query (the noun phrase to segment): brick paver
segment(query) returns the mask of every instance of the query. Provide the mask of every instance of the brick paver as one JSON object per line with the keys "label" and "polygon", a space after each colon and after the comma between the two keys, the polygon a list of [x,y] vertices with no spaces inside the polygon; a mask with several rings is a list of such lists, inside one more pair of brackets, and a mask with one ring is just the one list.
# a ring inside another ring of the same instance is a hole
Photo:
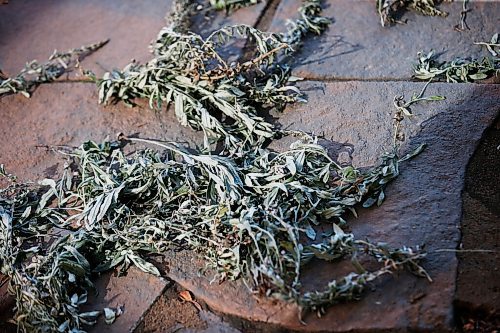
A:
{"label": "brick paver", "polygon": [[[391,80],[410,79],[412,74],[412,66],[416,61],[418,52],[433,49],[442,54],[442,60],[450,60],[456,57],[478,57],[490,54],[476,46],[472,42],[489,41],[500,25],[500,1],[470,1],[469,6],[472,10],[466,18],[471,29],[463,32],[454,31],[454,26],[458,24],[462,7],[461,1],[441,5],[441,8],[449,13],[448,18],[423,16],[410,11],[402,17],[409,22],[405,25],[400,24],[390,27],[381,27],[374,0],[330,0],[325,2],[323,15],[334,20],[326,33],[305,42],[302,50],[294,61],[294,74],[310,79],[364,79]],[[281,0],[270,29],[274,31],[283,31],[287,18],[294,17],[297,8],[300,4],[301,0]]]}

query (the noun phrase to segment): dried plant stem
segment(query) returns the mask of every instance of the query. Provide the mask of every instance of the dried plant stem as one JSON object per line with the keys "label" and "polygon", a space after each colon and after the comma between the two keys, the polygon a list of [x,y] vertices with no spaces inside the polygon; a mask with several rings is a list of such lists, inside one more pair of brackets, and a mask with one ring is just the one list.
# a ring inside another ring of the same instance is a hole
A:
{"label": "dried plant stem", "polygon": [[[6,95],[11,94],[20,93],[29,98],[34,89],[40,84],[52,82],[74,68],[78,67],[81,60],[85,57],[103,47],[109,40],[105,40],[97,43],[70,50],[64,53],[60,53],[56,51],[51,55],[46,63],[40,64],[35,60],[28,63],[22,71],[15,77],[8,77],[0,72],[0,98]],[[79,80],[89,80],[83,78]]]}

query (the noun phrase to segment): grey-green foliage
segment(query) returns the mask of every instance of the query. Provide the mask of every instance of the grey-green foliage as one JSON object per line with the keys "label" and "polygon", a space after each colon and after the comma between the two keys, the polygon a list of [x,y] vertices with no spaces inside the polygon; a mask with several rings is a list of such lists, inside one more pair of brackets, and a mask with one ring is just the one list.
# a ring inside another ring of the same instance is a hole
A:
{"label": "grey-green foliage", "polygon": [[321,34],[329,25],[331,22],[328,18],[321,16],[322,7],[321,6],[321,1],[315,0],[304,1],[302,6],[298,10],[300,18],[293,20],[288,20],[287,22],[288,30],[281,34],[281,39],[295,49],[299,48],[301,43],[304,38],[309,33]]}
{"label": "grey-green foliage", "polygon": [[438,61],[433,49],[428,53],[418,52],[418,62],[414,67],[414,77],[418,79],[427,80],[431,79],[436,80],[440,80],[450,82],[472,82],[500,75],[500,57],[498,57],[498,34],[494,34],[490,42],[480,42],[474,44],[485,46],[492,56],[481,58],[483,59],[461,58],[457,58],[451,61],[446,61],[442,62]]}
{"label": "grey-green foliage", "polygon": [[[233,151],[250,145],[255,146],[262,144],[265,139],[274,136],[273,126],[257,115],[256,105],[261,107],[265,104],[282,104],[287,101],[296,101],[299,95],[296,88],[286,85],[286,69],[276,68],[276,75],[266,75],[252,81],[243,77],[242,71],[248,72],[250,68],[259,65],[265,71],[277,52],[288,47],[274,36],[262,33],[254,28],[246,26],[235,26],[219,29],[205,40],[200,36],[192,33],[180,34],[168,29],[163,29],[154,45],[155,58],[144,65],[131,63],[122,71],[115,71],[105,74],[99,82],[99,97],[101,102],[119,100],[132,105],[133,99],[143,97],[149,99],[150,108],[165,108],[169,103],[174,102],[176,116],[181,124],[204,132],[206,149],[214,141],[223,140],[226,148]],[[232,66],[228,64],[220,57],[215,48],[236,34],[254,36],[258,43],[259,56],[256,61]],[[221,111],[222,117],[217,115]]]}
{"label": "grey-green foliage", "polygon": [[210,4],[214,9],[219,10],[224,10],[229,11],[234,10],[240,8],[251,6],[256,4],[260,1],[256,0],[209,0]]}
{"label": "grey-green foliage", "polygon": [[[281,131],[258,115],[258,111],[283,107],[285,103],[299,100],[301,95],[297,88],[287,85],[288,71],[277,59],[286,56],[292,46],[299,45],[309,26],[313,32],[321,32],[326,22],[319,18],[319,1],[305,1],[301,17],[287,35],[266,34],[247,26],[229,27],[216,31],[207,39],[182,30],[184,14],[176,11],[172,25],[162,30],[152,46],[154,58],[144,65],[132,63],[122,71],[113,71],[99,81],[100,101],[120,100],[132,104],[135,98],[149,98],[151,107],[160,108],[172,101],[181,123],[205,132],[205,147],[200,151],[189,150],[176,143],[132,138],[98,144],[89,141],[67,154],[69,159],[60,180],[45,180],[31,188],[15,185],[0,192],[0,243],[0,265],[2,273],[10,277],[10,290],[16,297],[15,321],[22,332],[80,332],[103,311],[82,312],[81,308],[92,289],[92,278],[98,273],[117,267],[123,271],[131,264],[146,272],[159,275],[158,269],[147,260],[147,254],[180,248],[196,250],[206,258],[207,264],[220,280],[242,278],[252,290],[297,303],[306,310],[320,310],[334,303],[359,298],[369,282],[384,274],[403,268],[422,276],[428,276],[418,263],[425,253],[406,247],[392,249],[387,245],[357,239],[344,231],[346,213],[356,214],[357,204],[367,207],[384,202],[384,187],[399,175],[399,163],[413,156],[397,157],[396,150],[384,155],[380,165],[364,171],[338,165],[314,137],[299,132]],[[303,293],[301,274],[311,259],[335,262],[347,257],[354,263],[352,272],[317,289]],[[257,54],[237,64],[228,64],[216,50],[234,35],[241,35],[256,42]],[[287,150],[277,153],[266,148],[266,140],[291,134],[303,136]],[[129,141],[155,145],[159,150],[145,149],[131,155],[124,153],[122,146]],[[378,268],[371,270],[362,267],[363,255],[379,261]],[[211,143],[221,140],[226,148],[216,154],[210,150]],[[318,226],[328,222],[332,230],[319,235]],[[181,10],[190,1],[175,3]],[[402,102],[398,106],[408,108],[410,104]]]}
{"label": "grey-green foliage", "polygon": [[[285,103],[302,100],[298,89],[288,84],[289,70],[287,66],[276,60],[293,50],[308,31],[319,33],[326,28],[326,21],[319,16],[321,8],[318,0],[309,0],[300,8],[301,17],[291,28],[289,32],[282,35],[262,32],[254,28],[242,25],[227,27],[217,30],[205,39],[197,34],[178,30],[178,22],[161,30],[152,46],[154,58],[145,64],[131,63],[121,71],[106,73],[102,79],[98,81],[100,102],[122,101],[132,105],[134,98],[148,98],[150,107],[158,109],[165,108],[169,103],[174,102],[176,115],[182,125],[203,131],[205,135],[205,148],[209,149],[212,142],[223,141],[226,150],[234,153],[252,147],[258,147],[276,134],[274,127],[258,115],[258,111],[270,108],[282,108]],[[221,48],[234,38],[243,38],[255,43],[256,53],[249,60],[236,63],[229,63],[220,52]]]}
{"label": "grey-green foliage", "polygon": [[[132,264],[144,271],[159,275],[158,269],[143,258],[146,253],[162,253],[174,247],[198,250],[221,280],[243,278],[251,289],[263,291],[266,295],[294,301],[306,309],[319,309],[337,302],[358,298],[368,282],[383,274],[405,267],[420,275],[426,275],[418,263],[424,254],[405,247],[393,250],[386,245],[355,240],[354,235],[346,233],[339,227],[347,222],[342,218],[347,211],[355,213],[355,206],[361,203],[366,207],[383,202],[385,185],[399,175],[399,158],[393,154],[384,155],[382,164],[365,172],[337,165],[313,137],[306,136],[282,153],[275,153],[263,148],[240,157],[229,157],[188,151],[177,144],[135,139],[129,140],[154,144],[163,149],[163,153],[148,149],[126,156],[119,142],[97,144],[89,141],[69,154],[72,160],[59,181],[46,180],[42,182],[46,190],[34,200],[34,191],[26,191],[10,199],[0,199],[2,249],[0,256],[2,272],[11,278],[10,287],[16,298],[16,321],[22,331],[39,332],[59,330],[65,332],[81,329],[83,323],[92,323],[101,311],[81,312],[80,305],[84,303],[92,289],[91,274],[120,266],[122,270]],[[380,270],[366,271],[357,261],[354,271],[344,278],[329,283],[324,289],[303,294],[300,290],[302,270],[312,258],[334,262],[345,257],[357,258],[362,253],[367,253],[380,262]],[[314,228],[325,220],[334,225],[331,233],[318,235]],[[56,240],[48,245],[42,241],[48,237]]]}
{"label": "grey-green foliage", "polygon": [[108,41],[101,42],[84,46],[61,53],[56,51],[49,57],[48,61],[44,63],[40,63],[34,60],[26,64],[24,69],[19,72],[15,77],[8,77],[0,71],[0,97],[10,94],[20,93],[29,98],[34,89],[40,84],[52,82],[78,65],[80,60],[104,46]]}
{"label": "grey-green foliage", "polygon": [[[408,9],[414,10],[423,15],[432,16],[441,16],[445,17],[449,14],[438,9],[436,5],[437,1],[433,0],[375,0],[376,4],[377,10],[379,14],[382,26],[388,25],[392,23],[402,23],[396,17],[402,12]],[[444,0],[447,2],[450,2],[454,0]]]}
{"label": "grey-green foliage", "polygon": [[500,43],[499,34],[495,33],[492,37],[490,41],[491,42],[477,42],[473,43],[476,45],[480,45],[486,47],[487,51],[494,57],[499,57],[500,55]]}

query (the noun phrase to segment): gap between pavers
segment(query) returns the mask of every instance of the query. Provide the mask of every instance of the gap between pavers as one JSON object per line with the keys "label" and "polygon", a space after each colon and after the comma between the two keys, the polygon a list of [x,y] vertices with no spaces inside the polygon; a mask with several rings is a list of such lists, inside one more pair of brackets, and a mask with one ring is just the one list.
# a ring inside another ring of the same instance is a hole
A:
{"label": "gap between pavers", "polygon": [[[336,79],[365,79],[392,80],[411,79],[413,66],[417,61],[417,52],[421,51],[428,52],[432,49],[442,54],[439,60],[451,60],[457,57],[475,57],[490,56],[486,49],[472,43],[482,41],[489,41],[500,25],[500,1],[470,1],[468,6],[471,10],[467,15],[467,22],[471,30],[460,32],[454,31],[454,26],[459,24],[462,7],[462,0],[440,5],[441,9],[450,13],[447,18],[422,16],[412,11],[406,12],[401,19],[408,19],[408,24],[399,24],[388,27],[381,27],[374,0],[328,0],[322,2],[323,14],[334,21],[325,33],[305,41],[302,49],[294,60],[294,74],[311,80]],[[281,0],[270,28],[271,31],[278,32],[283,30],[288,18],[297,17],[296,10],[301,5],[301,0]]]}
{"label": "gap between pavers", "polygon": [[89,302],[83,308],[84,311],[102,310],[107,307],[116,310],[119,306],[123,312],[111,325],[105,323],[103,316],[100,316],[96,324],[88,329],[88,333],[114,332],[125,333],[134,331],[146,312],[157,299],[171,283],[163,278],[159,278],[151,274],[147,274],[134,267],[130,267],[127,271],[125,275],[119,277],[116,271],[104,274],[96,281],[95,286],[98,292],[97,295],[89,297]]}
{"label": "gap between pavers", "polygon": [[[167,275],[193,293],[213,310],[243,322],[254,329],[319,332],[436,331],[450,331],[453,326],[453,302],[456,284],[457,259],[454,252],[433,252],[440,249],[456,249],[459,240],[462,209],[462,193],[466,166],[484,131],[500,112],[497,100],[500,90],[499,85],[455,84],[434,83],[427,88],[427,95],[446,95],[447,101],[418,104],[413,107],[414,117],[404,122],[404,130],[408,139],[405,150],[424,142],[429,145],[421,155],[401,165],[402,175],[387,187],[387,201],[380,207],[372,209],[359,209],[359,219],[352,219],[348,222],[357,237],[386,242],[393,246],[409,246],[424,245],[429,254],[423,265],[434,280],[431,284],[427,280],[404,273],[384,278],[373,284],[374,289],[367,292],[361,301],[333,306],[320,320],[313,315],[306,316],[306,327],[298,322],[298,310],[292,305],[253,296],[241,282],[210,283],[213,275],[199,276],[199,270],[205,263],[187,252],[166,253],[163,265]],[[424,83],[304,82],[300,86],[308,94],[309,104],[290,106],[277,120],[285,127],[304,130],[323,135],[331,142],[333,158],[339,153],[348,154],[356,166],[374,165],[381,153],[391,149],[393,104],[392,100],[395,95],[419,93]],[[311,264],[304,273],[305,288],[324,285],[337,272],[333,266]]]}

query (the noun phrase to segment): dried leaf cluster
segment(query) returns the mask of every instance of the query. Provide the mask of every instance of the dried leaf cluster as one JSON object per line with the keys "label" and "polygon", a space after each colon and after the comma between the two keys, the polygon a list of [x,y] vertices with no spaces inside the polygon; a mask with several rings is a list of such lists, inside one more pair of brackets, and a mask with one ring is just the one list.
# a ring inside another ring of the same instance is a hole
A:
{"label": "dried leaf cluster", "polygon": [[[423,15],[432,16],[441,16],[445,17],[449,14],[437,8],[437,0],[376,0],[376,5],[380,18],[382,27],[394,23],[404,23],[397,18],[405,11],[409,9],[414,10]],[[450,2],[454,0],[445,0],[445,2]]]}
{"label": "dried leaf cluster", "polygon": [[[295,21],[288,32],[283,34],[264,33],[252,27],[242,25],[225,27],[215,31],[205,39],[199,35],[191,32],[184,32],[179,27],[179,20],[173,20],[174,24],[162,29],[152,47],[154,58],[145,64],[131,63],[121,71],[116,70],[106,74],[98,81],[100,102],[106,103],[120,101],[132,105],[135,98],[147,98],[151,108],[166,108],[169,103],[174,102],[176,115],[182,125],[203,131],[205,138],[204,146],[209,151],[212,144],[222,140],[224,150],[234,153],[240,153],[244,150],[261,145],[276,134],[274,127],[258,114],[258,110],[283,108],[285,103],[301,100],[301,95],[297,88],[287,83],[289,76],[289,67],[277,60],[293,50],[308,32],[320,33],[326,28],[328,21],[318,15],[321,10],[319,1],[306,1],[300,9],[301,18]],[[229,64],[220,51],[222,47],[235,38],[243,38],[254,43],[257,53],[247,61]],[[181,2],[184,6],[183,13],[188,7],[190,2]]]}
{"label": "dried leaf cluster", "polygon": [[61,53],[56,50],[49,58],[47,62],[41,64],[35,60],[27,63],[24,69],[20,71],[18,75],[14,77],[9,77],[0,71],[0,98],[6,95],[11,94],[19,93],[29,98],[34,89],[41,84],[55,81],[58,78],[78,66],[80,61],[85,57],[94,52],[106,44],[108,40],[92,44],[69,50],[66,52]]}
{"label": "dried leaf cluster", "polygon": [[[384,202],[384,187],[399,175],[399,163],[419,153],[423,147],[400,159],[396,153],[396,143],[392,153],[385,154],[380,165],[364,171],[338,165],[314,136],[296,131],[282,131],[261,115],[270,109],[281,109],[286,103],[301,100],[301,92],[290,84],[290,75],[285,60],[301,43],[307,32],[322,33],[328,22],[321,17],[319,0],[305,0],[299,17],[284,34],[269,34],[247,26],[227,27],[216,31],[207,38],[183,30],[189,1],[176,2],[171,26],[161,30],[152,47],[154,58],[145,64],[131,63],[121,71],[114,71],[97,80],[100,102],[122,101],[133,106],[134,98],[147,98],[152,108],[163,109],[171,102],[180,123],[204,132],[205,141],[202,149],[190,151],[177,143],[122,137],[117,141],[100,143],[86,142],[74,151],[66,152],[68,162],[60,180],[42,180],[39,186],[14,184],[0,192],[0,265],[2,273],[10,277],[9,289],[16,297],[16,314],[14,320],[22,332],[81,332],[102,314],[109,323],[121,312],[110,309],[84,312],[82,306],[93,289],[92,280],[96,274],[115,268],[122,271],[133,265],[146,272],[159,275],[159,270],[146,259],[148,254],[161,254],[170,249],[191,249],[201,254],[220,280],[242,278],[250,289],[299,304],[303,309],[321,312],[324,308],[337,302],[358,299],[369,283],[380,276],[404,268],[418,275],[429,278],[418,262],[426,255],[420,249],[404,247],[393,249],[387,245],[356,239],[354,235],[345,231],[347,213],[355,215],[357,205],[368,207]],[[304,292],[301,275],[306,265],[313,260],[335,263],[349,257],[353,264],[352,272],[328,283],[321,289]],[[228,63],[218,49],[234,37],[243,38],[255,43],[256,54],[237,63]],[[274,152],[266,147],[269,142],[285,135],[296,135],[300,139],[283,152]],[[141,143],[158,147],[126,154],[123,148],[127,143]],[[405,110],[413,103],[425,99],[423,92],[409,103],[397,104]],[[378,269],[366,270],[364,263],[371,260],[378,262]]]}
{"label": "dried leaf cluster", "polygon": [[[387,245],[358,240],[353,235],[342,231],[346,211],[355,214],[355,206],[361,203],[366,207],[383,202],[385,185],[398,176],[401,159],[393,154],[385,155],[381,165],[365,172],[337,165],[313,137],[305,137],[282,153],[275,153],[263,148],[240,157],[231,157],[190,152],[176,144],[137,139],[130,141],[154,144],[162,148],[163,153],[148,149],[127,157],[121,148],[123,142],[87,143],[68,155],[73,159],[59,181],[46,180],[41,183],[49,189],[37,196],[31,191],[22,191],[9,200],[3,194],[0,203],[2,219],[0,230],[2,273],[11,277],[10,288],[16,297],[16,321],[22,331],[52,331],[71,332],[95,321],[101,311],[81,312],[80,308],[92,290],[92,275],[116,267],[124,270],[131,264],[146,272],[159,275],[158,269],[144,258],[148,253],[161,253],[174,248],[192,249],[202,254],[221,280],[243,278],[249,287],[266,295],[294,301],[307,310],[318,310],[340,301],[357,299],[368,283],[379,276],[404,267],[424,277],[426,272],[417,264],[424,254],[409,248],[391,249]],[[330,262],[351,256],[353,260],[367,254],[380,262],[381,268],[374,271],[365,270],[356,260],[354,271],[345,277],[331,282],[322,290],[301,293],[301,273],[305,265],[314,258]],[[314,228],[328,220],[333,230],[319,236]]]}
{"label": "dried leaf cluster", "polygon": [[223,10],[230,11],[245,7],[251,6],[256,4],[260,1],[258,0],[210,0],[210,4],[214,9],[219,10]]}
{"label": "dried leaf cluster", "polygon": [[418,52],[418,62],[414,67],[414,77],[418,79],[425,80],[434,79],[449,82],[471,82],[486,79],[500,74],[500,62],[499,51],[500,45],[498,42],[498,34],[494,34],[490,42],[479,42],[474,44],[485,46],[490,54],[492,55],[488,57],[486,56],[481,59],[463,58],[457,58],[451,61],[439,62],[433,50],[428,53]]}

